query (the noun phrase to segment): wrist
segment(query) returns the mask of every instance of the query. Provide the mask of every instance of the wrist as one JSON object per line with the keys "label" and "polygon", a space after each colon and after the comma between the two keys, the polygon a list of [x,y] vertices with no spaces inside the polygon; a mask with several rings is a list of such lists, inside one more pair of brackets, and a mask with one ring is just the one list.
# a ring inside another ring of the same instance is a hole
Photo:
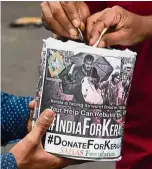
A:
{"label": "wrist", "polygon": [[152,38],[152,16],[144,16],[142,17],[143,23],[143,32],[144,30],[145,39],[147,39]]}

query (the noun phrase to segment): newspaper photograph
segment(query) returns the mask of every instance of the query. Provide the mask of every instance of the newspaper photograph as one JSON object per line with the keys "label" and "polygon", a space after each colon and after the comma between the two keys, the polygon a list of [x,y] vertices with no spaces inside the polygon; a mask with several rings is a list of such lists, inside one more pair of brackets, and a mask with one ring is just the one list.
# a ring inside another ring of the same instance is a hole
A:
{"label": "newspaper photograph", "polygon": [[126,105],[132,78],[137,53],[127,50],[122,51],[113,49],[104,49],[91,47],[84,44],[71,41],[65,42],[49,38],[44,40],[42,49],[39,73],[39,80],[37,88],[36,97],[37,104],[36,105],[33,120],[33,124],[39,116],[46,108],[50,108],[55,112],[55,116],[54,120],[44,137],[43,144],[45,151],[64,157],[83,160],[98,161],[117,161],[121,159],[121,149],[123,142],[123,128],[125,123]]}

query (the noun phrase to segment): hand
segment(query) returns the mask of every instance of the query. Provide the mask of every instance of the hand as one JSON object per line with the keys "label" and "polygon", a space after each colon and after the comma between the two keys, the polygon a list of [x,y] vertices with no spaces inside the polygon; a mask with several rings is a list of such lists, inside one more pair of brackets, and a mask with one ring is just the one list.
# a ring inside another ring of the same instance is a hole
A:
{"label": "hand", "polygon": [[49,108],[42,113],[36,122],[35,126],[34,127],[30,133],[17,144],[13,147],[10,151],[14,156],[15,157],[18,169],[42,169],[53,169],[62,168],[74,163],[74,160],[66,159],[58,157],[57,157],[46,152],[44,150],[41,143],[42,136],[43,136],[53,120],[54,116],[54,113]]}
{"label": "hand", "polygon": [[90,77],[88,77],[88,81],[92,83],[93,84],[95,84],[96,78]]}
{"label": "hand", "polygon": [[125,45],[127,46],[134,45],[140,42],[145,39],[145,34],[143,29],[144,25],[144,17],[137,15],[126,10],[121,7],[117,6],[115,6],[111,8],[108,8],[102,11],[91,16],[87,21],[87,39],[89,40],[89,44],[92,45],[97,41],[103,29],[106,28],[115,27],[115,28],[114,32],[108,33],[107,33],[102,37],[100,42],[99,43],[98,47],[103,47],[115,45],[119,44],[120,45]]}
{"label": "hand", "polygon": [[50,2],[45,1],[41,3],[41,14],[42,20],[46,29],[50,30],[54,33],[61,36],[72,39],[78,39],[78,32],[76,28],[80,28],[82,32],[85,30],[85,26],[86,20],[90,14],[90,12],[88,7],[85,2],[79,1],[81,2],[75,1],[58,1]]}

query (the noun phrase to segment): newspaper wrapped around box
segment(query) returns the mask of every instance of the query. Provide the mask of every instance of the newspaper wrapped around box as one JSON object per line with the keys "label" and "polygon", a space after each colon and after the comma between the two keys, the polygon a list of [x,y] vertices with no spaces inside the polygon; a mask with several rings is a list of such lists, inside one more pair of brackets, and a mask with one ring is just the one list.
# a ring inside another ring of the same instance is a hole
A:
{"label": "newspaper wrapped around box", "polygon": [[136,57],[136,53],[128,50],[120,51],[121,50],[96,48],[88,46],[84,44],[71,41],[64,42],[50,38],[43,40],[43,44],[39,75],[39,82],[37,87],[36,98],[37,102],[35,109],[33,120],[33,125],[42,112],[47,108],[52,109],[55,113],[55,117],[53,122],[47,131],[42,142],[45,150],[50,153],[69,158],[94,161],[117,161],[121,159],[121,151],[126,109],[126,104],[134,68]]}

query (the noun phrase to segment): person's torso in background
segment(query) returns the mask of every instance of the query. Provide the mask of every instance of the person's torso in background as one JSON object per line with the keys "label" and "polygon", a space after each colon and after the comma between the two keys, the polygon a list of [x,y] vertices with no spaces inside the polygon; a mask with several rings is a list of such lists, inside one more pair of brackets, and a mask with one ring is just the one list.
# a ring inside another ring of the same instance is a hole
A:
{"label": "person's torso in background", "polygon": [[[127,111],[125,127],[124,135],[123,152],[123,157],[121,161],[117,163],[117,169],[152,169],[152,106],[151,108],[152,102],[152,40],[145,40],[144,42],[132,47],[128,47],[131,50],[137,52],[137,58],[132,82],[127,106]],[[141,15],[152,15],[152,1],[146,2],[139,2],[110,1],[106,2],[86,2],[92,10],[91,11],[92,13],[100,11],[108,7],[112,7],[116,5],[120,6],[131,12]],[[119,49],[125,49],[126,47],[119,47]]]}

